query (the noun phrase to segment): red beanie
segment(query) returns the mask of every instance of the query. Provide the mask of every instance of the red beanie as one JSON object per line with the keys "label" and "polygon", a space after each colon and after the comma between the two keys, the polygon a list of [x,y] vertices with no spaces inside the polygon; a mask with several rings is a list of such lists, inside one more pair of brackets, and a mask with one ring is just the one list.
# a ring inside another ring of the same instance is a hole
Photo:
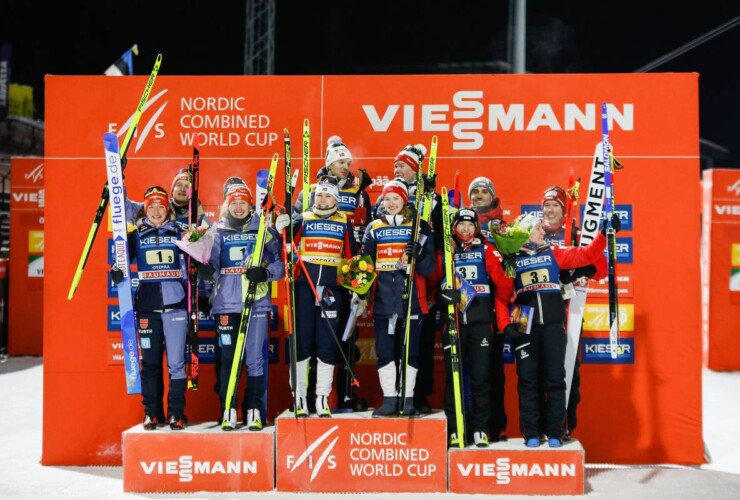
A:
{"label": "red beanie", "polygon": [[170,196],[173,192],[176,184],[179,180],[184,180],[189,182],[189,175],[187,166],[179,169],[172,181],[171,189],[170,192]]}
{"label": "red beanie", "polygon": [[252,194],[249,188],[245,185],[239,185],[237,184],[229,189],[226,195],[226,206],[230,205],[233,201],[245,201],[252,207],[254,206]]}
{"label": "red beanie", "polygon": [[152,186],[145,191],[144,198],[144,211],[151,205],[157,203],[162,205],[166,207],[168,211],[170,207],[169,203],[169,199],[167,194],[163,188],[159,186]]}
{"label": "red beanie", "polygon": [[565,191],[561,187],[557,186],[549,187],[545,192],[540,206],[544,207],[545,202],[550,201],[555,201],[559,203],[564,213],[565,213],[567,199]]}
{"label": "red beanie", "polygon": [[386,183],[383,188],[381,196],[383,196],[387,193],[394,193],[402,197],[404,203],[408,203],[408,189],[405,183],[401,179],[397,178]]}

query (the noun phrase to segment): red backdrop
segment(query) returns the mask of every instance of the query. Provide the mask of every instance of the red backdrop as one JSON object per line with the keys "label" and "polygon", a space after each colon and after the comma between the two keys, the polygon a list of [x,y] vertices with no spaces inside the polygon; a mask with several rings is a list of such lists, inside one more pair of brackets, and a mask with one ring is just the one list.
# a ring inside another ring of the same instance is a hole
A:
{"label": "red backdrop", "polygon": [[[439,136],[438,184],[450,187],[456,170],[460,170],[463,188],[479,174],[491,177],[510,219],[529,206],[538,206],[545,187],[566,184],[571,167],[586,183],[595,146],[600,140],[600,102],[609,102],[615,154],[626,166],[614,180],[617,205],[624,205],[630,224],[625,230],[625,263],[618,268],[631,276],[630,297],[624,299],[623,352],[616,363],[598,353],[598,343],[608,338],[600,320],[605,298],[592,298],[586,336],[593,350],[585,351],[578,436],[584,444],[589,462],[703,464],[702,432],[699,248],[688,243],[699,238],[699,193],[698,74],[620,74],[616,75],[476,75],[313,77],[158,77],[129,154],[126,183],[133,199],[152,183],[169,186],[175,171],[191,159],[194,133],[201,139],[201,188],[206,205],[220,204],[223,180],[234,174],[253,180],[257,170],[267,168],[273,153],[283,154],[282,129],[292,132],[294,168],[300,168],[302,122],[310,119],[312,174],[322,165],[327,137],[339,134],[354,154],[354,168],[365,168],[382,184],[392,173],[392,159],[406,143],[430,143],[433,135]],[[139,101],[146,77],[121,78],[48,76],[46,90],[47,243],[48,249],[45,295],[44,432],[42,463],[60,465],[121,463],[120,432],[141,420],[141,398],[125,394],[122,366],[112,358],[117,333],[109,333],[105,309],[116,301],[107,298],[106,227],[101,230],[74,299],[68,302],[67,293],[105,180],[102,133],[119,132]],[[277,341],[277,362],[270,364],[270,419],[289,404],[283,333],[270,333]],[[220,408],[211,387],[212,373],[206,366],[200,390],[187,394],[190,420],[215,420]],[[375,368],[368,348],[360,371],[361,394],[375,402],[379,396]],[[507,365],[508,434],[518,436],[516,376],[512,365]],[[662,213],[674,207],[677,198],[689,213],[672,220],[668,231]],[[435,399],[438,403],[443,377],[437,376]]]}

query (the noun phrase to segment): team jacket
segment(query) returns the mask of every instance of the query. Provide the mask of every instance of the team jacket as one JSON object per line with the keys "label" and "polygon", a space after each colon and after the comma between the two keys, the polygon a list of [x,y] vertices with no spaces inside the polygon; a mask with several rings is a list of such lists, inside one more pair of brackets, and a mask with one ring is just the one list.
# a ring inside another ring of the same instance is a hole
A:
{"label": "team jacket", "polygon": [[[294,243],[306,267],[314,286],[337,286],[337,268],[342,258],[347,259],[357,254],[354,242],[352,225],[345,214],[339,211],[328,217],[322,217],[309,210],[295,217],[293,223]],[[294,265],[296,272],[296,280],[307,281],[301,265]]]}
{"label": "team jacket", "polygon": [[[378,317],[390,317],[395,314],[405,317],[406,311],[403,302],[406,272],[395,268],[405,250],[407,243],[411,240],[413,223],[413,219],[405,219],[399,224],[390,224],[387,216],[372,221],[365,233],[361,254],[369,256],[373,259],[378,275],[373,286],[373,314]],[[434,245],[429,225],[422,221],[420,225],[420,240],[423,239],[423,250],[415,262],[414,283],[411,300],[412,314],[428,313],[425,277],[431,275],[435,268]]]}
{"label": "team jacket", "polygon": [[[249,265],[254,251],[260,218],[252,214],[241,231],[230,226],[224,217],[219,222],[209,263],[214,269],[215,284],[213,298],[212,314],[241,313],[244,306],[242,285],[245,262]],[[262,258],[263,265],[268,271],[268,283],[284,277],[284,265],[281,255],[281,241],[274,229],[267,227]],[[272,311],[272,302],[268,284],[258,284],[254,311],[258,313]]]}
{"label": "team jacket", "polygon": [[135,297],[135,311],[140,312],[147,312],[164,309],[187,308],[185,286],[184,259],[181,258],[181,252],[174,242],[182,237],[174,221],[169,221],[157,228],[153,227],[146,218],[139,220],[137,228],[129,236],[129,249],[132,260],[137,262],[139,282]]}
{"label": "team jacket", "polygon": [[[460,312],[459,319],[465,325],[495,322],[501,331],[509,322],[508,306],[512,296],[513,286],[512,278],[507,277],[501,265],[501,258],[494,246],[487,243],[479,237],[475,237],[470,244],[464,245],[460,243],[453,237],[453,253],[455,272],[468,282],[476,291],[475,297],[465,312]],[[439,285],[445,277],[443,257],[444,252],[440,250],[437,254],[437,265],[433,277],[429,280]]]}
{"label": "team jacket", "polygon": [[562,298],[559,280],[559,273],[561,269],[570,269],[585,266],[596,262],[602,254],[606,245],[606,238],[599,232],[593,242],[587,246],[581,247],[560,247],[552,245],[544,245],[535,249],[528,249],[524,248],[512,258],[516,268],[516,276],[514,280],[514,289],[517,303],[528,305],[534,308],[534,320],[536,324],[542,324],[566,321],[566,316],[565,304]]}
{"label": "team jacket", "polygon": [[[544,238],[545,244],[560,246],[566,246],[565,239],[565,227],[561,226],[557,231],[551,231],[547,228],[545,228],[546,233]],[[589,279],[599,280],[605,278],[608,272],[608,266],[606,256],[602,253],[600,257],[597,261],[592,263],[596,268],[596,273]],[[580,237],[580,231],[574,230],[576,237]],[[571,268],[563,268],[567,270]]]}

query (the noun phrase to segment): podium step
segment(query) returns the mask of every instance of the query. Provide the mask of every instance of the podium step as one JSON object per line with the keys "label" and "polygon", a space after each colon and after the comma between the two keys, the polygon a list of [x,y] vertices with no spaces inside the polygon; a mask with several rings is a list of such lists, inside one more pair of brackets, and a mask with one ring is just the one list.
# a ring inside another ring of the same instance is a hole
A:
{"label": "podium step", "polygon": [[581,443],[575,439],[566,443],[560,448],[549,448],[546,443],[538,448],[526,448],[523,438],[514,438],[507,441],[495,443],[487,448],[478,448],[471,446],[463,449],[455,448],[449,450],[448,465],[449,491],[455,493],[501,495],[584,495],[584,472],[585,452]]}
{"label": "podium step", "polygon": [[250,431],[244,428],[224,432],[214,421],[189,425],[186,429],[175,431],[165,427],[150,431],[144,430],[141,423],[123,432],[122,439],[123,469],[123,488],[125,492],[160,493],[208,491],[209,492],[273,491],[274,487],[274,426],[267,426],[261,431]]}
{"label": "podium step", "polygon": [[289,492],[445,492],[447,488],[446,466],[447,458],[446,419],[442,411],[421,417],[409,418],[372,418],[371,411],[335,414],[330,418],[311,417],[298,419],[287,410],[276,418],[277,443],[276,448],[277,491]]}

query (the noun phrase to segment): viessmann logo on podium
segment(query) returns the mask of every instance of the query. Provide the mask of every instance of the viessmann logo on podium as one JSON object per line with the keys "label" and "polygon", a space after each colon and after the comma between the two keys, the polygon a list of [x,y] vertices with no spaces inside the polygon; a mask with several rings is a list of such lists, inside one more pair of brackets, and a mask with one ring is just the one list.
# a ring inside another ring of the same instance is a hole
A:
{"label": "viessmann logo on podium", "polygon": [[277,423],[277,486],[280,491],[362,492],[429,492],[446,491],[446,423],[440,418],[375,420],[368,418],[346,417],[340,414],[331,419],[294,419],[292,415],[279,417]]}

